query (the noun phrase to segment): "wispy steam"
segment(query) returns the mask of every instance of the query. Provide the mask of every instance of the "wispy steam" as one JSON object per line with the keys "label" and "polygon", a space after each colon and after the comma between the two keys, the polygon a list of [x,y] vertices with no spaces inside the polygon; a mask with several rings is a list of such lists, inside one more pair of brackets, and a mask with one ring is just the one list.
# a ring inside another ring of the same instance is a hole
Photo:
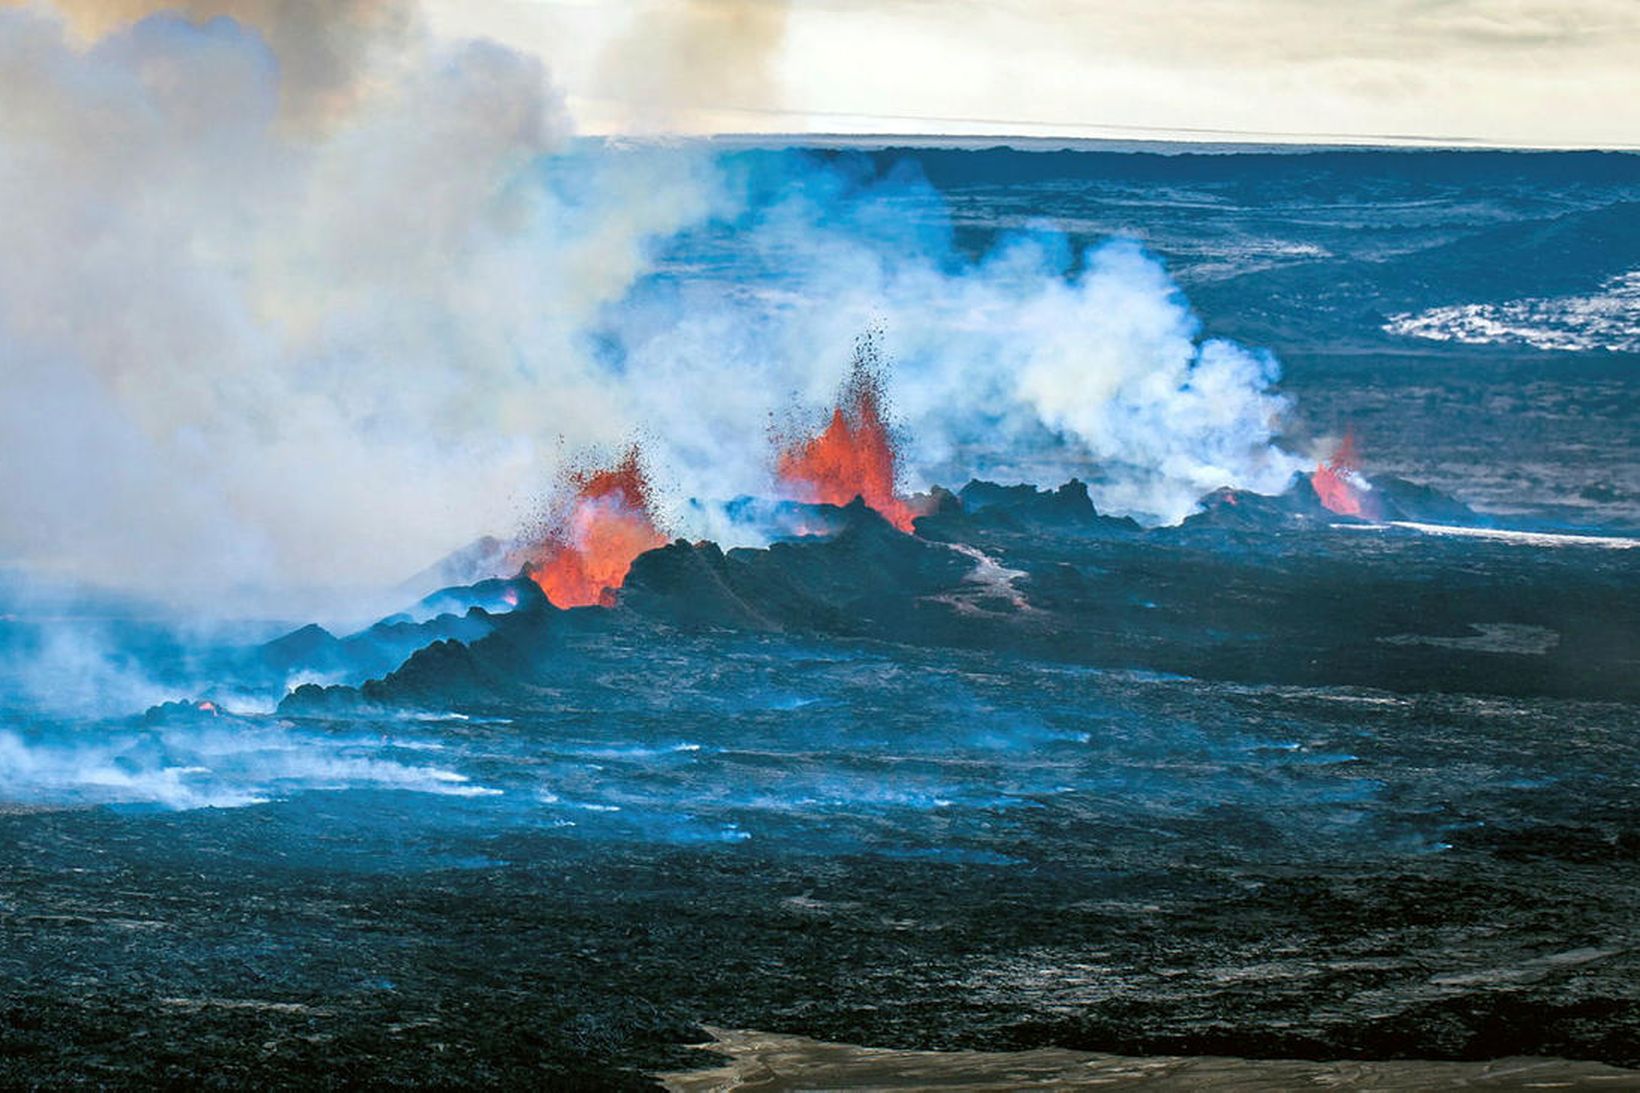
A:
{"label": "wispy steam", "polygon": [[117,803],[161,806],[166,808],[241,807],[305,791],[370,788],[454,796],[484,796],[498,793],[458,772],[413,758],[414,740],[395,747],[382,737],[351,738],[336,734],[293,730],[263,721],[234,720],[219,724],[204,716],[194,724],[149,727],[109,724],[94,732],[68,727],[20,732],[0,726],[0,772],[6,776],[0,803],[51,806]]}
{"label": "wispy steam", "polygon": [[151,678],[151,674],[136,656],[122,650],[121,638],[108,627],[91,622],[68,623],[56,622],[24,628],[0,623],[0,639],[5,643],[0,665],[0,718],[14,713],[31,716],[105,717],[130,713],[176,697],[174,692]]}

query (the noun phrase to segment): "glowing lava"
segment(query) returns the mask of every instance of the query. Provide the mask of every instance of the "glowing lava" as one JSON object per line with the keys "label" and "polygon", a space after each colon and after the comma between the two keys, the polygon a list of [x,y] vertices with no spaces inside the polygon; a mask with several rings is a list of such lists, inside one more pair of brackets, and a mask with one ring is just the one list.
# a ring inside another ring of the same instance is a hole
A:
{"label": "glowing lava", "polygon": [[1347,430],[1344,437],[1330,458],[1318,466],[1311,476],[1311,484],[1323,506],[1334,513],[1355,517],[1370,518],[1368,502],[1359,473],[1359,459],[1353,430]]}
{"label": "glowing lava", "polygon": [[551,602],[561,608],[594,605],[611,606],[637,555],[664,545],[668,540],[653,518],[649,482],[642,469],[637,448],[633,446],[616,466],[573,475],[569,481],[574,491],[551,520],[543,543],[535,552],[529,573]]}
{"label": "glowing lava", "polygon": [[796,500],[843,506],[858,497],[902,532],[912,533],[916,511],[895,492],[897,456],[893,439],[883,417],[879,381],[869,362],[874,346],[865,342],[857,351],[853,370],[826,428],[817,436],[785,448],[777,457],[776,472],[788,495]]}

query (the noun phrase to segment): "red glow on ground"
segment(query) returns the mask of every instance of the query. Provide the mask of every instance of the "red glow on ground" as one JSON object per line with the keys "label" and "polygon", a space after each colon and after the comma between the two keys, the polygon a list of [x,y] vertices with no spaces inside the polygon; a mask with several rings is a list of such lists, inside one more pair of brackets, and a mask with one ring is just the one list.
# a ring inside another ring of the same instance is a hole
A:
{"label": "red glow on ground", "polygon": [[537,550],[529,573],[553,605],[563,608],[599,604],[609,606],[638,555],[666,544],[667,539],[653,517],[649,483],[641,467],[638,448],[632,447],[616,466],[573,475],[569,482],[574,491],[552,518],[543,542]]}
{"label": "red glow on ground", "polygon": [[1324,507],[1337,514],[1359,517],[1367,515],[1361,491],[1349,481],[1359,468],[1358,455],[1353,430],[1348,430],[1332,456],[1318,466],[1311,476],[1311,484]]}
{"label": "red glow on ground", "polygon": [[896,493],[897,456],[893,438],[884,420],[878,383],[862,352],[826,428],[818,436],[792,444],[777,455],[776,473],[788,496],[795,500],[843,506],[858,497],[902,532],[912,533],[916,511]]}

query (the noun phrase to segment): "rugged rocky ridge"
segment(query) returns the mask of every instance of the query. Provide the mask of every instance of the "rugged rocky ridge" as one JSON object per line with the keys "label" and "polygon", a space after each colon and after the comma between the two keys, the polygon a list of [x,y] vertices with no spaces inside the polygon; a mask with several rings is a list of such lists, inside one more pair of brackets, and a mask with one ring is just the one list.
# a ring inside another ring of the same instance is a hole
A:
{"label": "rugged rocky ridge", "polygon": [[[398,666],[357,687],[301,687],[281,707],[297,715],[402,706],[452,709],[520,702],[577,672],[590,642],[664,642],[666,632],[812,634],[1252,681],[1372,686],[1401,691],[1464,691],[1613,698],[1640,698],[1640,551],[1449,540],[1332,514],[1301,475],[1280,497],[1219,490],[1181,527],[1149,530],[1096,513],[1079,481],[1051,491],[974,482],[958,494],[936,493],[912,536],[898,531],[860,501],[844,507],[803,506],[801,522],[831,531],[726,551],[709,542],[676,541],[637,558],[613,608],[557,610],[523,577],[439,592],[430,602],[476,605],[422,624],[391,622],[371,641],[420,641]],[[1393,478],[1373,481],[1399,517],[1427,519],[1468,510],[1442,495]],[[281,641],[315,657],[334,655],[324,638],[305,629]],[[479,606],[500,596],[517,602],[504,614]]]}

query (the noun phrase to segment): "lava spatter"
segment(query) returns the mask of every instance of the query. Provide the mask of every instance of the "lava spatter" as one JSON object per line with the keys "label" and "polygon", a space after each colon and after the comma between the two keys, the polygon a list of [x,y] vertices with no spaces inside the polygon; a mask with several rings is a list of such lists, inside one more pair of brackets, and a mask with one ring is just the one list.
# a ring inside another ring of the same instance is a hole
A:
{"label": "lava spatter", "polygon": [[1311,477],[1311,484],[1322,505],[1336,514],[1370,519],[1374,517],[1372,499],[1366,493],[1369,488],[1359,473],[1359,455],[1353,429],[1347,431],[1330,458],[1318,465]]}
{"label": "lava spatter", "polygon": [[651,487],[635,445],[615,465],[570,475],[568,496],[556,506],[540,544],[532,550],[529,574],[556,607],[611,605],[635,558],[648,550],[664,545],[667,540],[653,513]]}
{"label": "lava spatter", "polygon": [[868,335],[857,344],[852,369],[826,427],[815,436],[788,444],[777,455],[776,470],[781,487],[792,500],[844,506],[858,497],[900,530],[910,534],[917,511],[897,492],[898,456],[894,437],[885,418],[876,340]]}

